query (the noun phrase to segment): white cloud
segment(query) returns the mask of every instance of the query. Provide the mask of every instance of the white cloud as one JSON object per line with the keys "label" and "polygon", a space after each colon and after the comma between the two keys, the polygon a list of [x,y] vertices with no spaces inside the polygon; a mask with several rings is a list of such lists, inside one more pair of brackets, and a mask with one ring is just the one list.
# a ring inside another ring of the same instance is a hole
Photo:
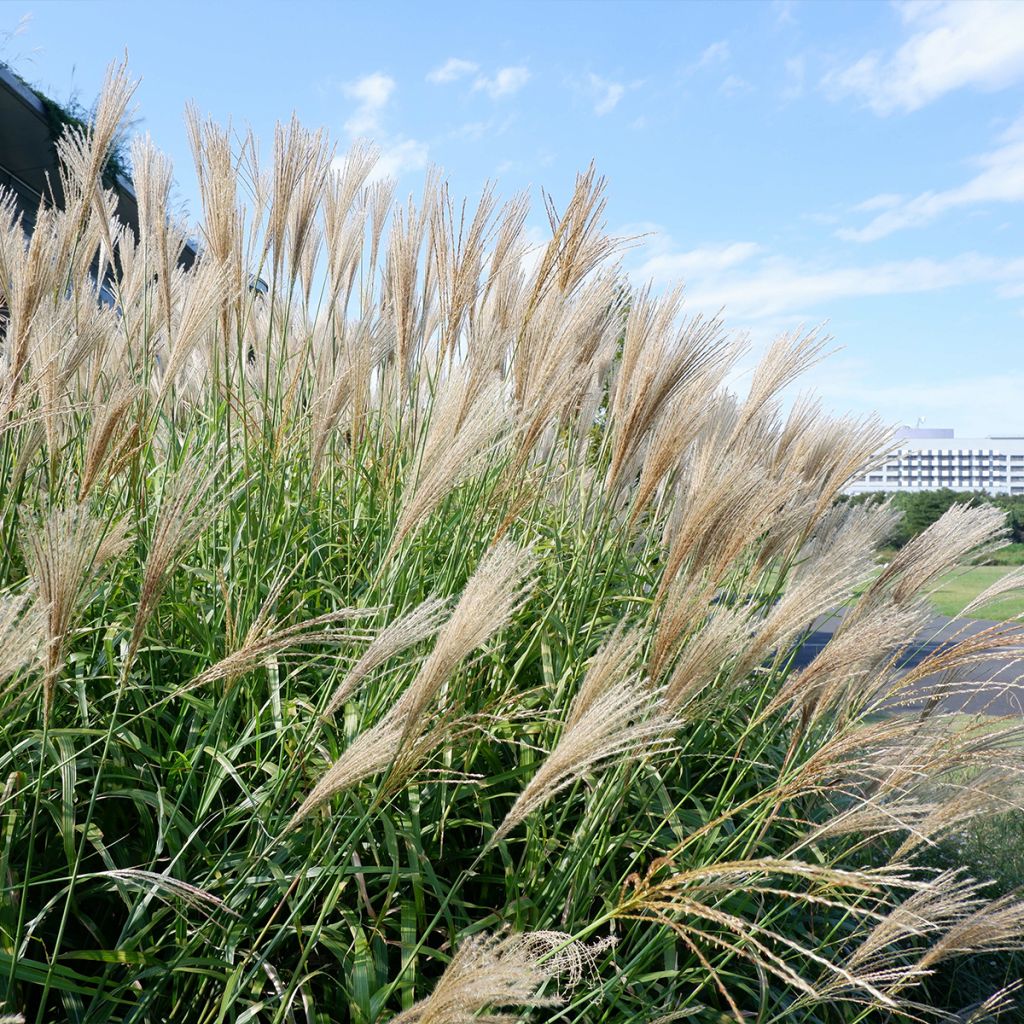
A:
{"label": "white cloud", "polygon": [[882,193],[874,196],[855,205],[852,210],[859,212],[872,212],[880,210],[889,210],[899,205],[904,201],[905,197],[900,194],[892,193]]}
{"label": "white cloud", "polygon": [[796,21],[795,12],[796,5],[794,0],[772,0],[772,10],[778,25],[795,24]]}
{"label": "white cloud", "polygon": [[476,80],[473,87],[475,91],[484,90],[494,99],[511,95],[520,90],[532,77],[527,67],[517,66],[511,66],[499,69],[494,76],[480,75]]}
{"label": "white cloud", "polygon": [[[834,314],[838,303],[861,298],[860,309],[870,311],[869,298],[921,294],[959,287],[986,287],[1003,300],[1016,304],[1024,290],[1024,259],[1008,261],[970,252],[945,260],[913,259],[827,267],[771,253],[752,241],[735,241],[683,250],[655,224],[634,224],[618,228],[616,235],[648,234],[645,246],[630,253],[630,277],[638,286],[651,281],[659,288],[683,278],[687,310],[709,314],[724,308],[725,322],[750,341],[750,353],[729,377],[728,386],[742,392],[759,355],[780,332],[820,323]],[[1020,394],[1024,393],[1024,372],[989,372],[981,366],[973,377],[969,366],[953,380],[943,381],[941,361],[936,361],[933,379],[926,363],[911,381],[904,374],[895,382],[879,369],[878,360],[852,357],[845,352],[812,371],[799,384],[819,392],[827,405],[837,410],[878,411],[886,421],[903,422],[924,415],[934,424],[954,426],[960,436],[1024,431]]]}
{"label": "white cloud", "polygon": [[437,84],[450,83],[478,71],[479,65],[474,62],[454,57],[448,59],[445,63],[427,74],[426,81]]}
{"label": "white cloud", "polygon": [[492,128],[492,121],[475,121],[473,122],[465,122],[451,132],[452,138],[467,139],[474,141],[478,141],[487,135]]}
{"label": "white cloud", "polygon": [[719,65],[728,61],[731,53],[730,46],[727,40],[719,40],[706,47],[689,69],[691,73],[711,66]]}
{"label": "white cloud", "polygon": [[449,134],[451,138],[478,141],[486,137],[499,137],[505,134],[516,121],[518,116],[514,111],[504,116],[469,122],[465,122],[453,129]]}
{"label": "white cloud", "polygon": [[967,285],[991,284],[1003,298],[1012,299],[1014,290],[1024,283],[1024,260],[1002,261],[975,253],[965,253],[947,260],[919,259],[888,261],[873,264],[821,267],[770,253],[754,242],[740,241],[681,250],[654,225],[637,225],[622,229],[622,235],[653,231],[629,272],[635,282],[664,286],[681,279],[686,283],[688,304],[692,309],[711,311],[724,307],[729,318],[751,324],[788,316],[798,319],[812,314],[827,315],[832,304],[852,298],[923,293]]}
{"label": "white cloud", "polygon": [[353,135],[368,135],[380,131],[380,115],[387,105],[396,86],[395,80],[379,71],[342,86],[345,95],[358,101],[356,109],[345,123],[346,130]]}
{"label": "white cloud", "polygon": [[751,91],[753,87],[747,81],[736,75],[730,74],[722,82],[719,87],[719,92],[726,96],[730,97]]}
{"label": "white cloud", "polygon": [[[376,139],[380,155],[368,178],[370,182],[389,177],[399,178],[405,172],[422,170],[427,164],[429,149],[427,143],[390,134],[383,128],[382,117],[396,89],[396,81],[385,73],[375,72],[343,86],[343,94],[359,102],[356,109],[343,125],[351,137],[371,136]],[[339,157],[332,164],[336,167],[343,166],[345,157]]]}
{"label": "white cloud", "polygon": [[426,167],[428,160],[429,148],[426,143],[411,139],[394,140],[382,148],[380,157],[368,178],[370,183],[387,177],[398,178],[406,172],[419,171]]}
{"label": "white cloud", "polygon": [[758,244],[749,242],[736,242],[715,246],[708,246],[686,251],[676,251],[667,236],[655,235],[652,241],[644,247],[651,254],[631,274],[639,282],[651,282],[655,285],[665,285],[681,280],[688,281],[692,276],[709,275],[730,269],[748,261],[762,249]]}
{"label": "white cloud", "polygon": [[924,192],[909,198],[893,195],[875,196],[854,208],[868,213],[876,209],[883,210],[862,228],[840,230],[837,235],[845,240],[863,242],[875,241],[904,228],[923,226],[951,210],[983,203],[1024,201],[1024,117],[1000,136],[1000,145],[992,151],[977,158],[974,163],[981,168],[976,175],[960,185],[946,190]]}
{"label": "white cloud", "polygon": [[[429,148],[426,143],[412,139],[394,138],[378,147],[379,153],[378,159],[367,178],[367,183],[373,183],[388,177],[397,178],[407,172],[422,170],[428,162]],[[341,155],[332,160],[332,168],[341,171],[345,166],[347,156]]]}
{"label": "white cloud", "polygon": [[951,91],[968,86],[988,91],[998,90],[1024,78],[1024,4],[1016,0],[973,0],[969,2],[902,3],[898,8],[903,22],[911,34],[891,56],[869,53],[845,69],[828,74],[823,83],[833,94],[858,96],[879,115],[916,110]]}
{"label": "white cloud", "polygon": [[830,304],[851,298],[922,293],[977,283],[994,283],[1024,276],[1024,263],[995,260],[972,252],[944,261],[924,258],[822,269],[806,266],[784,258],[774,258],[763,261],[750,273],[699,281],[690,292],[690,305],[703,309],[717,309],[724,306],[731,316],[748,319],[827,308]]}
{"label": "white cloud", "polygon": [[602,116],[612,111],[626,92],[626,86],[618,82],[607,80],[591,72],[588,76],[588,89],[594,101],[594,114]]}

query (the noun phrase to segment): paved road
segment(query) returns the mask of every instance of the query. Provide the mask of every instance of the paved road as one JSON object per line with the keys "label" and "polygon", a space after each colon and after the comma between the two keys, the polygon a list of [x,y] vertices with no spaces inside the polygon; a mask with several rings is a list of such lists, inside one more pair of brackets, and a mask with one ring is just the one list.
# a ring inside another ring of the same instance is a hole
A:
{"label": "paved road", "polygon": [[[939,709],[946,712],[981,713],[996,715],[1024,715],[1024,645],[1019,654],[1001,651],[991,658],[974,664],[970,667],[969,684],[956,684],[976,692],[950,694],[940,702]],[[937,614],[919,635],[916,643],[903,659],[900,666],[901,672],[911,668],[953,638],[961,639],[997,624],[988,620],[951,619]],[[841,613],[815,622],[811,633],[796,654],[795,664],[803,668],[830,641],[841,620]],[[926,704],[939,678],[932,676],[923,680],[913,688],[922,695],[914,700],[913,692],[901,696],[901,704],[905,709],[921,708]]]}

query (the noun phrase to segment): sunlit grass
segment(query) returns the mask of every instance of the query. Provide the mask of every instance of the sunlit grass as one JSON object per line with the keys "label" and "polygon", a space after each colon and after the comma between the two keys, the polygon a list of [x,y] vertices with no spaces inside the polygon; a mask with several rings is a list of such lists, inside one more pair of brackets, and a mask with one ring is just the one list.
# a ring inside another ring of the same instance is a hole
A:
{"label": "sunlit grass", "polygon": [[[1003,957],[1024,935],[1024,900],[998,901],[958,868],[936,875],[927,860],[933,848],[1015,808],[1024,761],[1015,723],[984,730],[958,716],[878,716],[907,683],[896,656],[930,618],[922,594],[1002,530],[998,511],[955,507],[879,571],[873,554],[895,524],[891,509],[836,504],[838,494],[890,437],[878,418],[831,417],[810,399],[785,407],[782,396],[826,351],[817,333],[781,336],[766,350],[742,398],[727,389],[744,347],[719,320],[629,285],[603,223],[604,181],[584,172],[564,202],[544,202],[550,237],[534,252],[525,198],[462,205],[432,176],[418,198],[396,201],[393,184],[369,181],[377,154],[360,146],[339,163],[323,135],[287,125],[269,146],[189,115],[203,205],[202,256],[188,272],[176,265],[186,231],[168,216],[171,168],[145,140],[132,149],[141,220],[137,235],[112,221],[99,176],[132,91],[121,71],[109,81],[90,133],[72,132],[62,144],[64,210],[39,210],[29,244],[10,204],[0,211],[0,286],[5,306],[0,411],[0,1015],[82,1024],[470,1024],[524,1019],[604,1024],[682,1020],[770,1024],[950,1019],[963,1005],[927,1006],[928,986],[965,952]],[[1008,627],[943,650],[927,670],[944,678],[1021,644]],[[849,612],[833,642],[803,670],[789,656],[812,622],[842,606]],[[96,268],[117,299],[113,309],[100,304]]]}
{"label": "sunlit grass", "polygon": [[[969,565],[960,567],[943,577],[938,587],[930,595],[930,600],[938,613],[949,616],[956,616],[973,600],[988,587],[1014,570],[1012,565]],[[1024,612],[1024,590],[1004,596],[973,611],[971,617],[995,620],[1009,619]]]}

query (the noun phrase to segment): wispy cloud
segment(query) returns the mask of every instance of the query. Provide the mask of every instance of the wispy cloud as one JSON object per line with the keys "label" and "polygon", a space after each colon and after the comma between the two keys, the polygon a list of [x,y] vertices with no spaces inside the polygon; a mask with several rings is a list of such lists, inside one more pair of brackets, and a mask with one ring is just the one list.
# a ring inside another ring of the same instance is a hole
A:
{"label": "wispy cloud", "polygon": [[707,68],[721,65],[729,60],[731,53],[729,41],[723,39],[712,43],[703,50],[695,62],[690,65],[688,71],[695,72]]}
{"label": "wispy cloud", "polygon": [[795,0],[772,0],[771,9],[776,21],[778,25],[795,24],[796,20],[796,4]]}
{"label": "wispy cloud", "polygon": [[949,92],[969,86],[988,91],[1004,88],[1024,78],[1024,4],[1014,0],[977,0],[958,2],[932,0],[920,3],[903,3],[896,7],[909,34],[901,46],[889,56],[874,51],[844,69],[830,73],[822,83],[834,96],[852,95],[860,98],[879,115],[914,111]]}
{"label": "wispy cloud", "polygon": [[893,193],[882,193],[869,198],[855,205],[852,209],[857,212],[874,212],[880,210],[888,210],[900,205],[905,199],[904,195]]}
{"label": "wispy cloud", "polygon": [[596,115],[603,116],[609,113],[615,108],[626,92],[626,85],[622,83],[605,79],[591,72],[587,79],[588,90],[594,103],[593,110]]}
{"label": "wispy cloud", "polygon": [[848,299],[876,296],[919,294],[979,283],[997,284],[1024,276],[1024,261],[1007,263],[971,252],[946,260],[922,258],[886,261],[868,265],[850,265],[831,268],[817,268],[782,257],[767,258],[748,272],[698,281],[690,292],[690,302],[697,309],[715,309],[725,307],[731,317],[747,319],[817,311],[828,316],[830,305]]}
{"label": "wispy cloud", "polygon": [[461,124],[450,132],[450,138],[478,141],[486,137],[497,137],[505,134],[518,118],[517,112],[511,112],[504,116],[466,122]]}
{"label": "wispy cloud", "polygon": [[920,294],[969,285],[988,284],[1009,301],[1024,281],[1024,260],[1006,261],[970,252],[945,260],[923,258],[837,266],[824,266],[768,252],[754,241],[736,241],[684,250],[676,246],[667,234],[655,233],[629,272],[636,283],[652,282],[660,287],[681,279],[687,286],[688,305],[695,310],[713,311],[724,307],[730,319],[748,324],[780,317],[829,316],[835,303],[850,299],[877,296]]}
{"label": "wispy cloud", "polygon": [[730,73],[722,82],[719,87],[719,92],[723,95],[730,97],[738,95],[752,91],[753,88],[751,84],[739,76]]}
{"label": "wispy cloud", "polygon": [[998,147],[974,160],[980,171],[964,183],[949,189],[924,192],[908,198],[889,194],[874,196],[854,208],[865,212],[882,211],[863,227],[842,229],[836,234],[845,240],[861,242],[875,241],[905,228],[924,226],[949,211],[978,204],[1016,202],[1024,201],[1024,116],[1000,136]]}
{"label": "wispy cloud", "polygon": [[452,57],[443,64],[429,72],[426,77],[427,81],[436,84],[451,83],[479,71],[479,65],[473,61]]}
{"label": "wispy cloud", "polygon": [[429,154],[429,146],[424,142],[412,139],[395,139],[381,148],[381,155],[368,178],[370,182],[388,177],[399,178],[404,174],[423,170],[427,165]]}
{"label": "wispy cloud", "polygon": [[[761,250],[761,246],[751,242],[734,242],[717,245],[711,245],[683,251],[677,250],[668,236],[662,233],[653,233],[641,250],[647,257],[631,272],[634,280],[645,283],[649,281],[656,286],[663,286],[680,280],[689,281],[692,277],[716,274],[747,262]],[[629,235],[645,233],[652,229],[653,225],[637,225],[626,229],[623,233]]]}
{"label": "wispy cloud", "polygon": [[[388,133],[383,123],[384,114],[396,90],[396,81],[384,72],[374,72],[342,86],[343,94],[357,102],[355,109],[343,125],[351,138],[366,137],[376,140],[381,155],[369,177],[371,181],[389,177],[398,177],[405,173],[420,170],[427,165],[429,150],[428,143]],[[345,157],[338,157],[334,162],[334,166],[342,166]]]}
{"label": "wispy cloud", "polygon": [[[631,224],[618,229],[618,235],[646,234],[645,246],[632,251],[630,276],[637,285],[651,281],[658,288],[683,280],[688,310],[712,314],[723,308],[727,323],[741,331],[751,345],[750,357],[737,367],[727,384],[742,393],[758,356],[779,332],[823,322],[837,315],[839,302],[861,299],[864,311],[871,297],[910,296],[966,287],[987,287],[1007,303],[1015,303],[1024,292],[1024,259],[1008,261],[970,252],[945,260],[911,259],[827,266],[774,253],[751,241],[733,241],[683,249],[656,224]],[[801,384],[821,394],[827,406],[841,411],[876,411],[891,422],[907,422],[925,414],[933,423],[954,426],[962,436],[1024,430],[1020,399],[1024,386],[1024,373],[957,374],[955,380],[944,380],[941,362],[936,362],[932,378],[926,365],[914,376],[892,381],[879,372],[877,360],[843,353],[812,372]]]}
{"label": "wispy cloud", "polygon": [[472,122],[465,122],[451,132],[451,137],[459,139],[467,139],[473,141],[478,141],[486,136],[490,131],[492,127],[492,122],[488,121],[474,121]]}
{"label": "wispy cloud", "polygon": [[484,74],[479,75],[475,81],[473,87],[475,91],[484,91],[494,99],[497,99],[512,95],[525,86],[531,77],[531,72],[524,66],[510,66],[499,69],[492,77]]}
{"label": "wispy cloud", "polygon": [[358,102],[356,109],[345,123],[345,129],[353,136],[374,134],[380,130],[380,115],[387,105],[396,87],[395,80],[384,73],[376,72],[346,84],[342,88],[345,95]]}

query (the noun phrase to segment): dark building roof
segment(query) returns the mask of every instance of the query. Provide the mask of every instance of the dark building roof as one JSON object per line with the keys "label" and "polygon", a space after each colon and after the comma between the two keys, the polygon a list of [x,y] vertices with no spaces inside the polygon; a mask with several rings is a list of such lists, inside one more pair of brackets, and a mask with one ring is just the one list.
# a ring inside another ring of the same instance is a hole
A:
{"label": "dark building roof", "polygon": [[[41,199],[45,197],[59,207],[65,204],[60,182],[52,116],[43,100],[4,65],[0,63],[0,185],[11,189],[16,195],[26,228],[31,231]],[[137,234],[139,218],[137,197],[129,180],[112,168],[108,184],[117,196],[116,216]],[[197,254],[194,244],[188,244],[180,257],[181,263],[187,267],[193,263]]]}

